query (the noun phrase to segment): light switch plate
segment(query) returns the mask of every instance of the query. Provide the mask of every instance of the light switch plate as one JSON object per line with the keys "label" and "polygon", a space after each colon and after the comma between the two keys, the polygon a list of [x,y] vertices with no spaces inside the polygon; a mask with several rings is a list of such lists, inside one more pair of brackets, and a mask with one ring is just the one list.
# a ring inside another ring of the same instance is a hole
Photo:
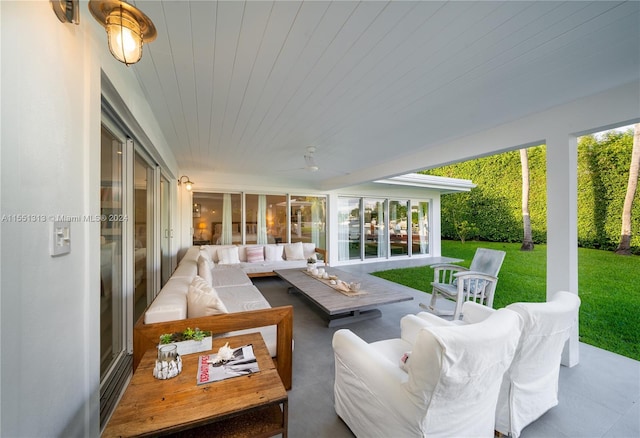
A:
{"label": "light switch plate", "polygon": [[51,222],[50,237],[50,256],[56,256],[66,254],[70,252],[70,222],[56,221]]}

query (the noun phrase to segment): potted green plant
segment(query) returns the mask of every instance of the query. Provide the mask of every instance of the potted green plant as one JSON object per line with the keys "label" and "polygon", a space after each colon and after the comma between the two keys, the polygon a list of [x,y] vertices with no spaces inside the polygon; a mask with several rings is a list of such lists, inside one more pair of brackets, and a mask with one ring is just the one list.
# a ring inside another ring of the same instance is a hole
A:
{"label": "potted green plant", "polygon": [[184,355],[212,349],[212,333],[209,331],[203,331],[198,328],[192,329],[188,326],[183,332],[179,332],[163,334],[160,337],[160,341],[159,345],[170,344],[174,344],[177,346],[179,355]]}
{"label": "potted green plant", "polygon": [[311,257],[307,258],[307,271],[310,271],[316,268],[317,264],[317,261],[315,257]]}

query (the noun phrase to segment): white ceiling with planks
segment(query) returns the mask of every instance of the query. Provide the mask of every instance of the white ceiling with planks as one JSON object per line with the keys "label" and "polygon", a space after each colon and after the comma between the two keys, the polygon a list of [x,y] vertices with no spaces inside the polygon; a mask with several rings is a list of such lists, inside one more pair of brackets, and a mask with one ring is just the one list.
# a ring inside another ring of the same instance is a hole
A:
{"label": "white ceiling with planks", "polygon": [[[182,171],[259,175],[313,184],[407,156],[407,173],[425,167],[410,156],[442,141],[486,130],[497,125],[635,80],[640,76],[640,2],[516,1],[500,2],[372,1],[139,1],[132,2],[153,20],[158,30],[158,40],[144,46],[143,60],[132,67]],[[315,147],[314,159],[320,170],[314,173],[306,169],[305,155],[309,146]],[[390,175],[371,174],[371,181]]]}

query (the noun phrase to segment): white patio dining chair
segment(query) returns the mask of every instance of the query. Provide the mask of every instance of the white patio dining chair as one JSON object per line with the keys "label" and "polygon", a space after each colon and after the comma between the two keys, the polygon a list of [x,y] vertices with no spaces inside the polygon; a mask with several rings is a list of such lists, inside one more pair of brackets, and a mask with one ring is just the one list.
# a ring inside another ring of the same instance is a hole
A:
{"label": "white patio dining chair", "polygon": [[[454,320],[459,319],[464,301],[473,301],[489,307],[493,306],[494,293],[498,280],[498,274],[506,254],[504,251],[494,250],[483,248],[478,248],[469,268],[453,264],[437,264],[429,266],[434,269],[434,280],[432,284],[432,294],[429,306],[421,302],[420,307],[438,315],[453,315]],[[454,301],[456,306],[453,311],[438,309],[436,303],[439,297]]]}

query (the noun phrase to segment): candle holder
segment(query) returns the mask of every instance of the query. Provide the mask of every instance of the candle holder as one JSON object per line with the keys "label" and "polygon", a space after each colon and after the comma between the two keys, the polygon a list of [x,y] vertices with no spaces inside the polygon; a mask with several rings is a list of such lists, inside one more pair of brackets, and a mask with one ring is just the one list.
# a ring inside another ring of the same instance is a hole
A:
{"label": "candle holder", "polygon": [[158,348],[158,356],[156,360],[156,364],[153,371],[153,374],[155,378],[163,380],[175,377],[182,371],[182,362],[177,350],[177,346],[174,344],[168,344],[162,345]]}

